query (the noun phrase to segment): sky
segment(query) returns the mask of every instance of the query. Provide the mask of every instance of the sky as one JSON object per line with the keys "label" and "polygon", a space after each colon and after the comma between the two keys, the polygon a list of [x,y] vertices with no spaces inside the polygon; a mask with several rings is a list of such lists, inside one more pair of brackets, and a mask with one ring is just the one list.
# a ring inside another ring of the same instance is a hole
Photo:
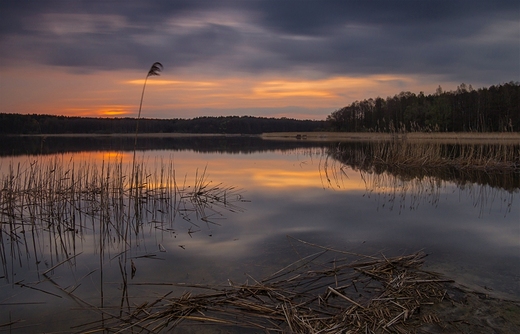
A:
{"label": "sky", "polygon": [[11,113],[101,117],[137,117],[144,80],[153,62],[161,62],[164,67],[160,75],[148,78],[141,117],[168,119],[207,116],[249,116],[323,120],[334,111],[354,102],[371,98],[393,96],[403,91],[433,94],[439,86],[446,91],[454,90],[462,83],[478,88],[520,80],[520,2],[495,0],[450,1],[324,0],[146,1],[142,0],[108,1],[41,1],[1,0],[0,5],[0,112]]}

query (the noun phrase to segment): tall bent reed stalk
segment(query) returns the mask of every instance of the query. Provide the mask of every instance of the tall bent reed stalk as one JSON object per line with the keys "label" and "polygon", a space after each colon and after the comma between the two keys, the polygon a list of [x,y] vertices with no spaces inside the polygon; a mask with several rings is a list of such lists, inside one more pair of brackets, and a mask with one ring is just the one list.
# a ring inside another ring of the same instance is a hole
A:
{"label": "tall bent reed stalk", "polygon": [[[138,115],[136,123],[136,129],[134,141],[133,157],[132,162],[131,183],[130,194],[132,195],[133,186],[136,192],[135,197],[137,199],[137,185],[139,181],[138,176],[139,172],[136,169],[136,153],[137,143],[139,128],[139,121],[141,116],[142,106],[143,103],[145,90],[148,78],[152,76],[159,76],[163,68],[163,66],[160,62],[156,62],[152,64],[152,65],[145,78],[145,79],[140,100]],[[135,182],[135,187],[134,187],[134,180]],[[136,210],[136,215],[138,212]]]}
{"label": "tall bent reed stalk", "polygon": [[[1,175],[0,208],[0,256],[4,278],[11,282],[16,267],[24,265],[25,260],[36,263],[38,275],[42,273],[41,262],[45,260],[45,267],[52,267],[78,255],[85,238],[95,237],[102,267],[107,251],[114,250],[125,257],[121,264],[126,264],[127,249],[140,244],[144,226],[157,233],[172,233],[181,224],[198,227],[197,220],[212,224],[224,209],[237,213],[242,209],[235,204],[244,201],[237,188],[211,184],[204,175],[196,176],[194,185],[176,183],[173,163],[156,162],[154,169],[138,164],[135,191],[132,195],[126,164],[119,158],[98,163],[87,162],[76,164],[72,159],[67,161],[57,157],[46,162],[35,160],[27,164],[10,165],[7,173]],[[129,197],[135,196],[133,204],[128,209]]]}
{"label": "tall bent reed stalk", "polygon": [[[133,216],[137,222],[140,218],[140,214],[141,212],[139,204],[140,181],[143,182],[143,179],[138,177],[142,176],[143,170],[140,171],[138,165],[136,165],[136,153],[139,128],[139,120],[140,120],[145,91],[148,78],[152,76],[159,76],[164,66],[159,62],[154,62],[150,68],[145,78],[141,95],[137,120],[136,121],[136,129],[135,133],[133,153],[131,174],[130,177],[130,187],[128,199],[128,213],[126,227],[124,231],[125,238],[130,236],[129,231],[131,223],[130,224],[131,217],[132,199],[134,203],[133,208]],[[124,252],[124,258],[125,270],[122,271],[123,279],[126,280],[126,266],[127,262],[126,252]],[[137,233],[139,229],[139,225],[135,223],[134,227]],[[132,264],[132,277],[135,272],[133,261]]]}
{"label": "tall bent reed stalk", "polygon": [[141,115],[142,105],[147,81],[150,76],[159,76],[163,68],[163,65],[159,62],[155,62],[151,67],[146,76],[145,79],[143,86],[140,102],[137,120],[136,125],[136,130],[134,146],[134,160],[135,158],[135,147],[137,144],[137,137],[139,129],[139,122]]}

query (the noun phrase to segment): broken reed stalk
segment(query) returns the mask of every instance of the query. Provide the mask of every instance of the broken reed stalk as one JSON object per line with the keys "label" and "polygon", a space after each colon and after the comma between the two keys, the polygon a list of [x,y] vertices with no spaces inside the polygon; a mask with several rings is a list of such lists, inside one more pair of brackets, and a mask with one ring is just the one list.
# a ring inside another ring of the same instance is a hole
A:
{"label": "broken reed stalk", "polygon": [[[336,333],[340,331],[365,332],[369,333],[408,332],[421,325],[421,319],[417,314],[422,305],[436,303],[446,298],[445,283],[449,281],[434,273],[421,270],[425,255],[421,252],[409,255],[388,258],[383,256],[377,257],[355,256],[351,254],[344,258],[329,258],[318,262],[321,255],[335,253],[325,248],[319,255],[300,260],[264,280],[236,284],[230,281],[228,286],[190,285],[179,283],[139,283],[139,285],[158,285],[191,288],[178,297],[161,297],[150,303],[145,303],[126,311],[122,316],[106,319],[105,328],[114,331],[140,330],[153,332],[170,331],[180,326],[200,324],[229,325],[245,328],[261,329],[266,332],[317,333]],[[206,292],[194,293],[201,289]]]}

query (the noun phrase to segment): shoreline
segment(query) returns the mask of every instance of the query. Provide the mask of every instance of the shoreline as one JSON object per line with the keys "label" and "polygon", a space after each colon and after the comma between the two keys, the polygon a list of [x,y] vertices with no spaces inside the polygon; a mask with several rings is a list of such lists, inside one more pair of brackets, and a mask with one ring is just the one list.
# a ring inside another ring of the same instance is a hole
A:
{"label": "shoreline", "polygon": [[[137,137],[168,138],[199,137],[258,137],[267,140],[297,140],[320,141],[379,141],[400,139],[400,140],[423,141],[447,141],[451,142],[472,141],[491,141],[495,142],[512,141],[520,143],[520,132],[502,132],[498,133],[490,132],[483,133],[467,132],[443,132],[425,133],[421,132],[401,133],[384,133],[362,132],[271,132],[273,133],[251,134],[223,134],[213,133],[209,134],[203,133],[139,133]],[[13,137],[119,137],[135,137],[135,133],[121,133],[101,134],[79,133],[71,134],[25,134],[3,135]]]}
{"label": "shoreline", "polygon": [[262,138],[271,140],[276,139],[310,140],[327,141],[383,141],[392,140],[425,141],[431,141],[452,143],[475,142],[507,142],[520,143],[520,133],[494,133],[450,132],[424,133],[420,132],[406,133],[359,133],[337,132],[305,132],[297,133],[286,132],[282,133],[268,133],[260,135]]}

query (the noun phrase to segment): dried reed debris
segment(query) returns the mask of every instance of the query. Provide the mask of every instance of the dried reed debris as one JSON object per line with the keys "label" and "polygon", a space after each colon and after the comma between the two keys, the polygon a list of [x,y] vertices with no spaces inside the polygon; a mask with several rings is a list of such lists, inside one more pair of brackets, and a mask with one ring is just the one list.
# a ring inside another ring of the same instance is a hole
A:
{"label": "dried reed debris", "polygon": [[[244,284],[229,282],[229,286],[208,286],[161,283],[167,285],[196,289],[205,289],[203,293],[186,292],[179,297],[162,297],[151,303],[146,303],[128,310],[124,315],[105,320],[103,327],[112,331],[125,331],[129,329],[157,332],[164,330],[171,330],[179,325],[198,324],[228,325],[256,329],[271,333],[384,333],[389,332],[408,333],[425,321],[418,313],[422,305],[441,302],[446,296],[445,280],[438,274],[422,270],[425,254],[421,252],[411,255],[387,258],[383,256],[377,257],[358,256],[354,262],[351,258],[334,259],[330,257],[331,249],[326,249],[289,266],[262,281],[252,280]],[[317,261],[325,257],[329,260]]]}

